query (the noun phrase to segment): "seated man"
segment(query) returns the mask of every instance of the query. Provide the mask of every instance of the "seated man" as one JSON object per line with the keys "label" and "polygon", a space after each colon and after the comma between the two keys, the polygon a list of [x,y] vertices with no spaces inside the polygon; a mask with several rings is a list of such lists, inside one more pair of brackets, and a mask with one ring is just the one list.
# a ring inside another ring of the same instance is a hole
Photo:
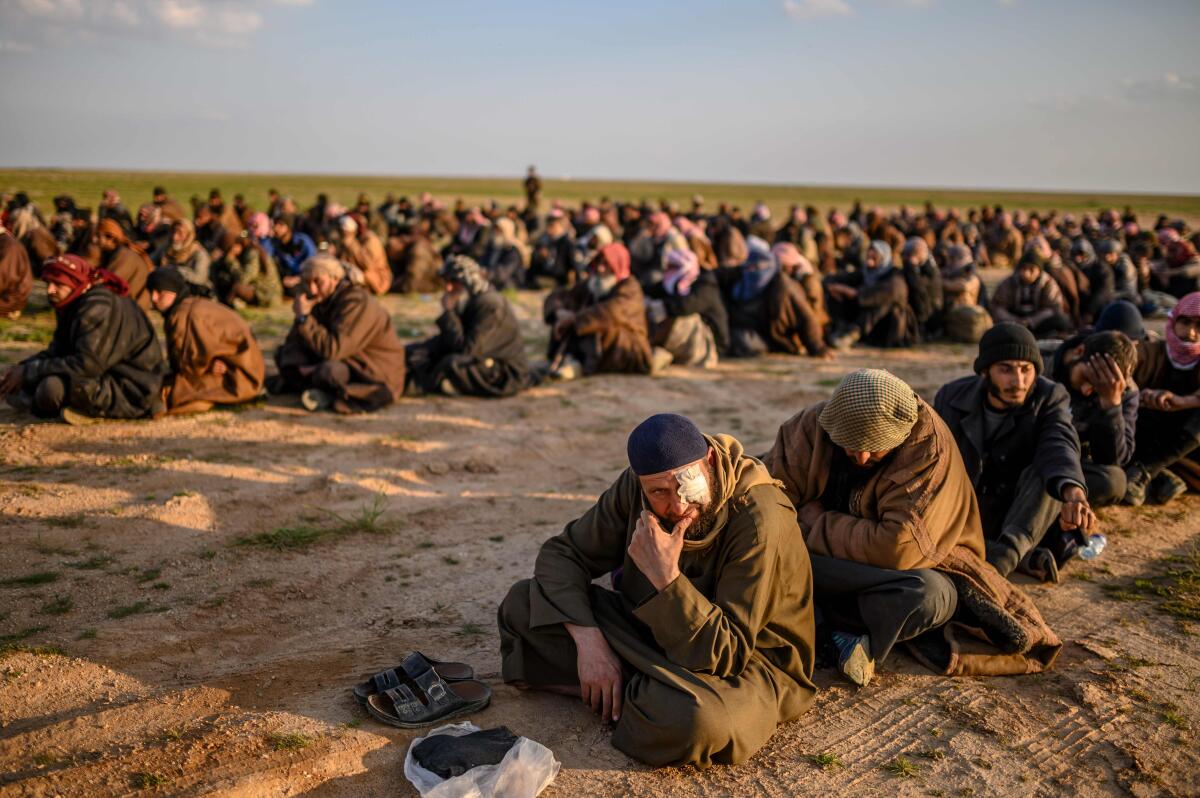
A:
{"label": "seated man", "polygon": [[274,355],[280,373],[269,387],[272,393],[301,393],[302,405],[311,412],[332,407],[337,413],[370,412],[389,405],[401,396],[404,386],[405,350],[394,329],[388,312],[366,287],[351,284],[341,263],[332,255],[319,255],[308,260],[301,269],[302,289],[294,298],[295,321],[284,342]]}
{"label": "seated man", "polygon": [[127,286],[120,278],[73,255],[62,255],[44,262],[40,276],[47,284],[47,295],[56,312],[57,324],[48,349],[8,369],[0,378],[0,396],[7,396],[9,404],[46,419],[61,415],[70,424],[85,424],[92,418],[135,419],[162,412],[160,393],[165,365],[154,331],[145,315],[127,294]]}
{"label": "seated man", "polygon": [[167,414],[203,413],[216,405],[235,405],[255,400],[263,393],[265,366],[262,352],[247,323],[234,311],[211,299],[189,295],[189,284],[177,270],[164,268],[152,272],[147,282],[152,304],[163,315],[164,329],[171,372],[164,380],[163,395]]}
{"label": "seated man", "polygon": [[1075,325],[1066,313],[1062,294],[1057,283],[1044,272],[1038,260],[1034,257],[1026,256],[1020,261],[1012,274],[998,285],[989,306],[990,314],[997,323],[1005,322],[1018,324],[1027,328],[1037,337],[1051,337],[1055,335],[1066,335],[1073,331]]}
{"label": "seated man", "polygon": [[424,393],[440,392],[449,395],[462,394],[489,397],[513,396],[526,386],[529,375],[519,323],[510,302],[493,287],[486,272],[476,262],[465,256],[450,256],[441,272],[446,288],[442,301],[443,312],[437,321],[439,333],[426,341],[406,345],[406,367],[408,382]]}
{"label": "seated man", "polygon": [[819,634],[828,633],[836,650],[839,669],[855,684],[868,685],[877,661],[884,661],[897,642],[910,641],[958,616],[985,630],[986,638],[1004,654],[977,654],[955,657],[957,624],[931,636],[914,653],[925,663],[946,674],[1006,674],[1038,671],[1051,665],[1061,645],[1033,605],[984,561],[984,544],[978,503],[952,435],[940,418],[908,385],[884,370],[860,370],[845,376],[829,400],[809,407],[785,422],[764,462],[792,500],[811,556]]}
{"label": "seated man", "polygon": [[944,301],[943,326],[945,334],[951,341],[975,344],[991,325],[992,320],[986,309],[986,289],[976,267],[973,253],[969,247],[960,244],[947,247],[946,263],[941,272]]}
{"label": "seated man", "polygon": [[148,312],[151,306],[146,284],[148,276],[155,267],[151,259],[142,246],[129,240],[124,229],[113,219],[101,219],[97,229],[97,240],[101,254],[100,266],[125,281],[129,294],[144,312]]}
{"label": "seated man", "polygon": [[550,376],[561,380],[603,372],[648,374],[651,370],[651,349],[642,288],[635,277],[631,277],[629,252],[621,243],[613,243],[601,249],[589,264],[587,280],[576,284],[573,288],[556,290],[547,297],[544,307],[544,320],[552,326],[550,346]]}
{"label": "seated man", "polygon": [[908,289],[909,304],[912,308],[924,339],[931,340],[939,336],[942,331],[944,296],[940,270],[924,238],[914,236],[907,239],[901,251],[902,269]]}
{"label": "seated man", "polygon": [[391,289],[393,277],[384,246],[378,235],[367,226],[365,219],[350,214],[340,217],[341,236],[339,247],[343,259],[361,271],[367,287],[376,295],[385,294]]}
{"label": "seated man", "polygon": [[1156,504],[1166,504],[1187,490],[1187,484],[1172,471],[1196,460],[1200,444],[1200,292],[1185,295],[1169,313],[1164,340],[1144,340],[1139,343],[1139,359],[1133,378],[1141,391],[1135,453],[1126,473],[1128,481],[1124,503],[1137,506],[1148,500]]}
{"label": "seated man", "polygon": [[728,316],[715,276],[712,271],[702,271],[697,256],[690,250],[669,250],[663,281],[647,289],[647,312],[656,368],[672,364],[712,368],[717,364],[720,353],[728,343]]}
{"label": "seated man", "polygon": [[1094,506],[1110,505],[1121,501],[1126,492],[1125,467],[1133,457],[1138,412],[1139,394],[1130,377],[1137,358],[1136,349],[1132,341],[1121,332],[1095,332],[1072,346],[1068,343],[1055,354],[1055,379],[1067,388],[1070,396],[1070,416],[1080,440],[1082,470],[1090,504]]}
{"label": "seated man", "polygon": [[831,276],[826,283],[829,311],[835,322],[835,331],[830,340],[831,345],[838,349],[848,349],[859,341],[881,347],[907,347],[919,342],[919,326],[909,302],[908,286],[902,271],[893,267],[891,247],[882,240],[874,240],[866,250],[864,269]]}
{"label": "seated man", "polygon": [[[627,754],[653,766],[744,762],[767,742],[778,724],[796,718],[813,703],[813,624],[810,566],[791,505],[759,461],[744,454],[741,444],[730,436],[704,436],[689,419],[669,413],[649,417],[630,434],[627,447],[630,465],[591,509],[541,546],[532,578],[514,584],[498,611],[504,681],[576,696],[615,727],[611,743]],[[614,592],[593,584],[593,579],[612,572]]]}
{"label": "seated man", "polygon": [[1024,572],[1051,581],[1057,581],[1057,568],[1051,552],[1043,549],[1032,554],[1056,519],[1060,530],[1090,532],[1097,522],[1089,504],[1081,466],[1079,440],[1071,420],[1067,389],[1042,375],[1043,360],[1031,331],[1014,323],[1000,323],[982,336],[973,376],[960,378],[941,387],[933,405],[953,434],[980,504],[988,561],[1005,577],[1021,564]]}
{"label": "seated man", "polygon": [[[279,273],[273,259],[253,231],[248,229],[243,231],[231,244],[221,259],[212,266],[212,279],[218,300],[237,309],[247,306],[270,307],[281,298],[282,290]],[[265,214],[254,214],[265,222]],[[260,219],[252,219],[252,223],[261,224]]]}
{"label": "seated man", "polygon": [[20,241],[0,223],[0,318],[15,319],[20,316],[32,291],[33,277],[27,251]]}
{"label": "seated man", "polygon": [[284,294],[291,298],[304,292],[301,268],[308,260],[317,254],[317,248],[311,237],[302,232],[295,230],[296,219],[294,214],[284,213],[273,220],[273,236],[270,249],[279,271]]}
{"label": "seated man", "polygon": [[[812,357],[830,359],[832,355],[825,343],[825,329],[828,320],[823,308],[823,298],[818,300],[811,294],[812,280],[802,284],[791,276],[807,263],[794,247],[775,252],[768,248],[765,241],[752,236],[747,241],[748,256],[729,292],[730,351],[734,357],[754,357],[771,351],[797,355],[806,353]],[[819,279],[815,287],[820,290]]]}

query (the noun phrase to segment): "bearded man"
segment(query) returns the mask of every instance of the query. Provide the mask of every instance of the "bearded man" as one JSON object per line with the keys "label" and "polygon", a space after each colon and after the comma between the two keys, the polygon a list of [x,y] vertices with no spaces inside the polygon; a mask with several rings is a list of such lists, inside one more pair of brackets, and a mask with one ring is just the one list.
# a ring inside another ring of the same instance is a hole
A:
{"label": "bearded man", "polygon": [[[796,510],[812,562],[819,638],[832,649],[839,669],[853,682],[864,687],[898,642],[910,642],[910,650],[925,664],[946,675],[1014,674],[1039,671],[1051,665],[1061,645],[1033,604],[984,561],[984,543],[978,503],[952,435],[940,418],[907,384],[884,370],[860,370],[845,376],[828,401],[811,405],[783,424],[764,463],[783,485]],[[967,655],[961,644],[964,630],[951,620],[961,620],[995,649],[975,648]]]}
{"label": "bearded man", "polygon": [[497,397],[514,395],[527,385],[528,373],[523,340],[516,315],[509,301],[492,286],[487,274],[479,264],[465,256],[450,256],[440,274],[446,286],[442,299],[443,314],[436,320],[440,332],[427,341],[406,345],[406,367],[409,382],[422,392]]}
{"label": "bearded man", "polygon": [[0,378],[0,396],[7,396],[10,405],[46,419],[61,415],[70,424],[84,424],[95,418],[134,419],[161,413],[160,390],[165,367],[160,348],[148,319],[128,295],[128,288],[121,278],[74,255],[63,255],[45,261],[40,276],[47,284],[47,295],[56,313],[56,327],[49,348],[8,369]]}
{"label": "bearded man", "polygon": [[[769,740],[777,725],[796,718],[813,703],[813,621],[810,566],[792,506],[765,468],[731,436],[705,436],[690,420],[676,414],[658,414],[641,423],[627,439],[629,466],[591,509],[541,546],[532,578],[515,584],[498,611],[504,681],[579,697],[606,722],[614,723],[613,746],[653,766],[744,762]],[[593,579],[611,573],[613,591],[592,583]]]}
{"label": "bearded man", "polygon": [[303,406],[311,412],[331,408],[340,413],[371,412],[392,403],[402,395],[405,370],[405,350],[394,329],[387,311],[366,287],[352,284],[347,278],[344,266],[333,255],[321,254],[307,260],[299,273],[301,290],[294,298],[295,321],[284,342],[276,352],[275,358],[280,374],[268,385],[272,393],[300,393]]}
{"label": "bearded man", "polygon": [[1023,325],[1005,322],[994,326],[982,336],[974,366],[977,375],[954,380],[939,389],[933,405],[954,436],[980,503],[988,561],[1005,577],[1016,569],[1048,581],[1057,581],[1057,567],[1052,552],[1038,546],[1053,523],[1063,532],[1090,532],[1096,525],[1080,463],[1080,441],[1071,419],[1069,394],[1063,386],[1042,375],[1043,361],[1033,334]]}
{"label": "bearded man", "polygon": [[156,267],[142,245],[132,242],[119,222],[106,217],[99,222],[97,230],[97,240],[100,251],[100,266],[124,280],[128,287],[128,293],[144,312],[149,312],[151,305],[146,285],[148,276]]}

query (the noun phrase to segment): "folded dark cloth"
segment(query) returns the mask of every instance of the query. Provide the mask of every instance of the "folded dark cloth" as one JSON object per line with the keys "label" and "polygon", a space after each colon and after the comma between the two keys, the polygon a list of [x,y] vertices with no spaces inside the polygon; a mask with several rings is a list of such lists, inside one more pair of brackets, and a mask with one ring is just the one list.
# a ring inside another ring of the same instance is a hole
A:
{"label": "folded dark cloth", "polygon": [[503,725],[495,728],[474,732],[461,736],[441,734],[426,738],[413,749],[414,758],[423,768],[442,778],[456,777],[475,767],[500,763],[519,738]]}

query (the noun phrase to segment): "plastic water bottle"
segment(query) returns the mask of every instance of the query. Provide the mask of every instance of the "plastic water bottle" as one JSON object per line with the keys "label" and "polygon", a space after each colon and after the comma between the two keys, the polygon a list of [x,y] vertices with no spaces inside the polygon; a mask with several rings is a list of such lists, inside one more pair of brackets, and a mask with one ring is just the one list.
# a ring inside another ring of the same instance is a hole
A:
{"label": "plastic water bottle", "polygon": [[1078,555],[1082,560],[1092,560],[1100,556],[1107,544],[1107,540],[1106,536],[1100,533],[1089,535],[1089,541],[1087,546],[1080,549]]}

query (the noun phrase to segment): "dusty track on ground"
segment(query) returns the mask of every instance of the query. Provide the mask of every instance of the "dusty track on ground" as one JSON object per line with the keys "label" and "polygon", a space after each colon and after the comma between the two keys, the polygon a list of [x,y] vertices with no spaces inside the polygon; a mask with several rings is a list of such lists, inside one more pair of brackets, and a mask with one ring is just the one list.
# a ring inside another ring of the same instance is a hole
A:
{"label": "dusty track on ground", "polygon": [[[511,582],[529,575],[538,545],[588,506],[624,466],[624,436],[644,416],[663,409],[687,413],[707,431],[732,433],[754,453],[768,448],[779,424],[805,404],[825,397],[843,372],[865,365],[887,366],[929,398],[943,381],[968,372],[969,347],[935,346],[905,353],[859,350],[832,363],[773,357],[700,372],[671,369],[663,378],[607,377],[544,387],[508,400],[408,399],[375,416],[312,416],[285,400],[237,413],[79,428],[26,421],[0,410],[0,510],[4,526],[0,584],[0,633],[24,645],[55,644],[66,656],[19,652],[0,659],[0,796],[166,794],[363,796],[415,794],[401,776],[407,734],[373,722],[355,704],[347,688],[410,649],[471,662],[496,691],[492,707],[472,719],[484,727],[503,723],[550,746],[565,767],[547,796],[890,795],[1195,795],[1200,793],[1200,756],[1193,729],[1200,720],[1200,628],[1163,613],[1133,582],[1162,572],[1161,559],[1200,544],[1200,503],[1192,497],[1166,508],[1103,511],[1110,547],[1099,561],[1072,564],[1059,587],[1027,586],[1066,645],[1055,671],[1035,677],[949,680],[932,675],[901,655],[888,662],[870,688],[856,692],[828,671],[819,672],[820,697],[812,712],[783,728],[751,762],[736,768],[647,770],[610,748],[608,734],[578,702],[517,692],[499,683],[495,609]],[[237,544],[238,539],[283,528],[326,533],[317,543],[295,551]],[[429,324],[437,303],[388,299],[401,325]],[[374,532],[345,529],[376,497],[385,511]],[[519,300],[532,347],[541,334],[533,296]],[[885,769],[900,755],[920,768],[910,779]],[[809,757],[835,753],[844,766],[821,770]],[[57,575],[40,585],[11,582],[40,573]]]}

